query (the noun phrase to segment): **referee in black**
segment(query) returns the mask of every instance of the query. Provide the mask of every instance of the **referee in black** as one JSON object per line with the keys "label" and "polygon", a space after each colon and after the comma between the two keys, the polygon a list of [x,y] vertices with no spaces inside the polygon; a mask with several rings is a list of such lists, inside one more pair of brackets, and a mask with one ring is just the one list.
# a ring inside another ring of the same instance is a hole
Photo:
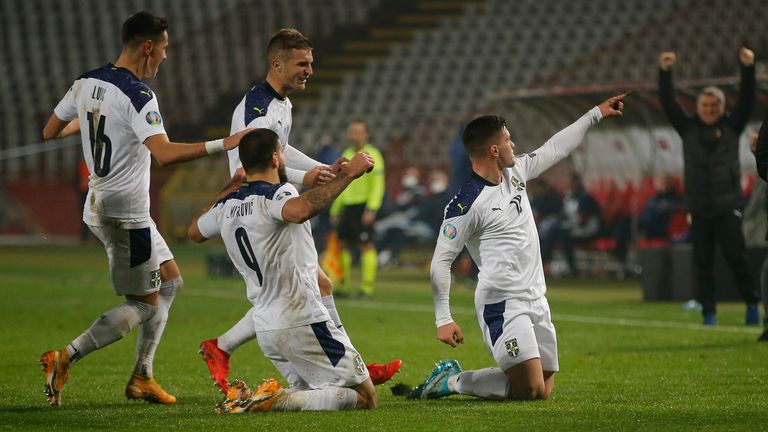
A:
{"label": "referee in black", "polygon": [[662,52],[659,59],[659,97],[664,110],[683,142],[685,201],[691,217],[690,231],[693,247],[695,279],[698,289],[698,300],[702,305],[703,325],[716,325],[716,302],[713,269],[715,245],[719,244],[725,258],[732,271],[741,295],[746,304],[746,325],[759,325],[758,293],[749,271],[745,255],[745,242],[742,230],[741,211],[744,200],[741,191],[741,175],[739,159],[739,137],[746,125],[755,102],[756,88],[754,53],[743,46],[739,52],[741,67],[740,89],[737,103],[732,112],[726,112],[725,94],[717,87],[706,87],[698,94],[696,113],[690,116],[676,101],[672,79],[672,67],[676,61],[675,52]]}

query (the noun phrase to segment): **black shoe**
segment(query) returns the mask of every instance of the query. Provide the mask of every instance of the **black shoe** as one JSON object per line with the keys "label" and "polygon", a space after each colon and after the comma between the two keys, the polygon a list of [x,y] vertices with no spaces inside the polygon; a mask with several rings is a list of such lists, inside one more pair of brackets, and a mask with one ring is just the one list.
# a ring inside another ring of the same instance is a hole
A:
{"label": "black shoe", "polygon": [[759,335],[758,342],[768,342],[768,328],[766,328],[760,336]]}

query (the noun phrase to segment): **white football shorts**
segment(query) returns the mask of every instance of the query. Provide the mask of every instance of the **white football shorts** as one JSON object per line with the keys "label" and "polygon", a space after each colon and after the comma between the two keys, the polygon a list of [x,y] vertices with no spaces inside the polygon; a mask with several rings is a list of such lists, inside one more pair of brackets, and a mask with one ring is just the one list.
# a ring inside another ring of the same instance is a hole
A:
{"label": "white football shorts", "polygon": [[174,258],[152,219],[141,222],[125,222],[113,219],[101,219],[100,226],[89,225],[90,230],[101,240],[105,247],[108,257],[112,284],[116,294],[121,296],[130,295],[145,296],[159,290],[161,284],[159,266],[163,263]]}
{"label": "white football shorts", "polygon": [[481,329],[486,346],[500,368],[505,371],[512,367],[534,358],[540,358],[543,371],[559,371],[556,331],[551,319],[550,309],[545,297],[532,301],[527,301],[511,299],[497,303],[476,305],[477,318]]}
{"label": "white football shorts", "polygon": [[355,349],[348,337],[335,326],[332,321],[327,321],[294,328],[257,332],[257,339],[263,353],[275,366],[288,382],[291,391],[324,389],[329,386],[346,387],[353,387],[364,382],[369,376],[367,369],[360,355]]}

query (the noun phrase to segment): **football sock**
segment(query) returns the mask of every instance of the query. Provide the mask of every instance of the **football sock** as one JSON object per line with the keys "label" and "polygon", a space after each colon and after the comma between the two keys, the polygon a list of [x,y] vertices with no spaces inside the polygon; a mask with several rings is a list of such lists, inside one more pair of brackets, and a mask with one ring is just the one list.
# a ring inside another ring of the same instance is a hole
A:
{"label": "football sock", "polygon": [[122,338],[143,321],[150,319],[157,312],[157,307],[134,300],[127,300],[126,302],[108,311],[94,321],[91,326],[68,345],[67,349],[71,364],[77,361],[92,352],[108,345]]}
{"label": "football sock", "polygon": [[251,307],[242,319],[226,332],[222,335],[218,337],[218,347],[229,354],[232,354],[238,347],[247,342],[256,338],[256,332],[253,315],[255,313],[255,309]]}
{"label": "football sock", "polygon": [[163,282],[160,287],[158,299],[158,307],[157,311],[152,318],[140,324],[138,333],[137,342],[136,362],[134,371],[139,374],[146,377],[153,377],[153,361],[157,347],[164,331],[169,314],[169,310],[176,295],[183,286],[183,279],[179,277],[174,279]]}
{"label": "football sock", "polygon": [[352,256],[348,249],[342,249],[340,253],[341,269],[342,276],[339,281],[338,290],[342,292],[349,292],[351,281]]}
{"label": "football sock", "polygon": [[321,297],[321,301],[328,311],[331,318],[334,324],[338,329],[346,334],[346,333],[337,310],[336,307],[333,295]]}
{"label": "football sock", "polygon": [[485,368],[485,369],[465,371],[453,377],[449,378],[448,387],[457,393],[465,395],[469,395],[487,399],[503,400],[508,398],[509,386],[509,381],[507,375],[499,368]]}
{"label": "football sock", "polygon": [[356,391],[350,388],[332,386],[318,390],[312,390],[298,391],[290,393],[275,402],[271,409],[273,411],[332,411],[354,409],[357,404],[358,395]]}
{"label": "football sock", "polygon": [[374,287],[374,283],[376,278],[377,268],[377,251],[373,248],[363,251],[361,255],[361,265],[362,279],[361,290],[364,294],[373,295]]}

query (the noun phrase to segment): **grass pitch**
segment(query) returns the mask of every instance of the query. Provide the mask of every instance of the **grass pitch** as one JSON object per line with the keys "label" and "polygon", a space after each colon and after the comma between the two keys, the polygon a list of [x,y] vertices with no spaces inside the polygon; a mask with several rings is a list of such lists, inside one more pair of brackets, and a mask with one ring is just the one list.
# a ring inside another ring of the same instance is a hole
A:
{"label": "grass pitch", "polygon": [[[158,350],[154,369],[160,383],[180,400],[174,407],[127,401],[122,394],[133,367],[135,334],[87,357],[72,369],[60,410],[50,409],[42,392],[43,380],[37,360],[41,352],[66,345],[102,313],[121,301],[111,293],[104,249],[96,245],[81,247],[0,247],[0,332],[3,350],[0,365],[0,430],[247,430],[413,430],[417,431],[482,430],[646,430],[732,430],[755,431],[768,429],[768,344],[755,343],[761,329],[743,327],[743,305],[720,304],[718,328],[702,329],[698,313],[684,312],[678,303],[642,303],[639,282],[553,281],[548,296],[558,333],[561,370],[550,402],[499,403],[458,396],[436,401],[409,401],[391,395],[388,385],[379,386],[380,409],[368,412],[292,413],[222,417],[213,413],[214,404],[223,398],[214,388],[196,349],[200,341],[217,336],[242,317],[249,306],[241,279],[208,279],[204,263],[204,253],[221,247],[173,247],[186,284],[174,303],[165,336]],[[375,301],[337,300],[337,305],[350,337],[367,362],[382,362],[401,357],[405,365],[393,381],[415,385],[425,378],[436,360],[456,357],[466,370],[494,365],[482,343],[472,305],[472,293],[458,282],[452,290],[453,316],[465,331],[466,344],[455,350],[436,341],[427,270],[381,271]],[[232,375],[253,384],[277,374],[253,341],[234,354]]]}

